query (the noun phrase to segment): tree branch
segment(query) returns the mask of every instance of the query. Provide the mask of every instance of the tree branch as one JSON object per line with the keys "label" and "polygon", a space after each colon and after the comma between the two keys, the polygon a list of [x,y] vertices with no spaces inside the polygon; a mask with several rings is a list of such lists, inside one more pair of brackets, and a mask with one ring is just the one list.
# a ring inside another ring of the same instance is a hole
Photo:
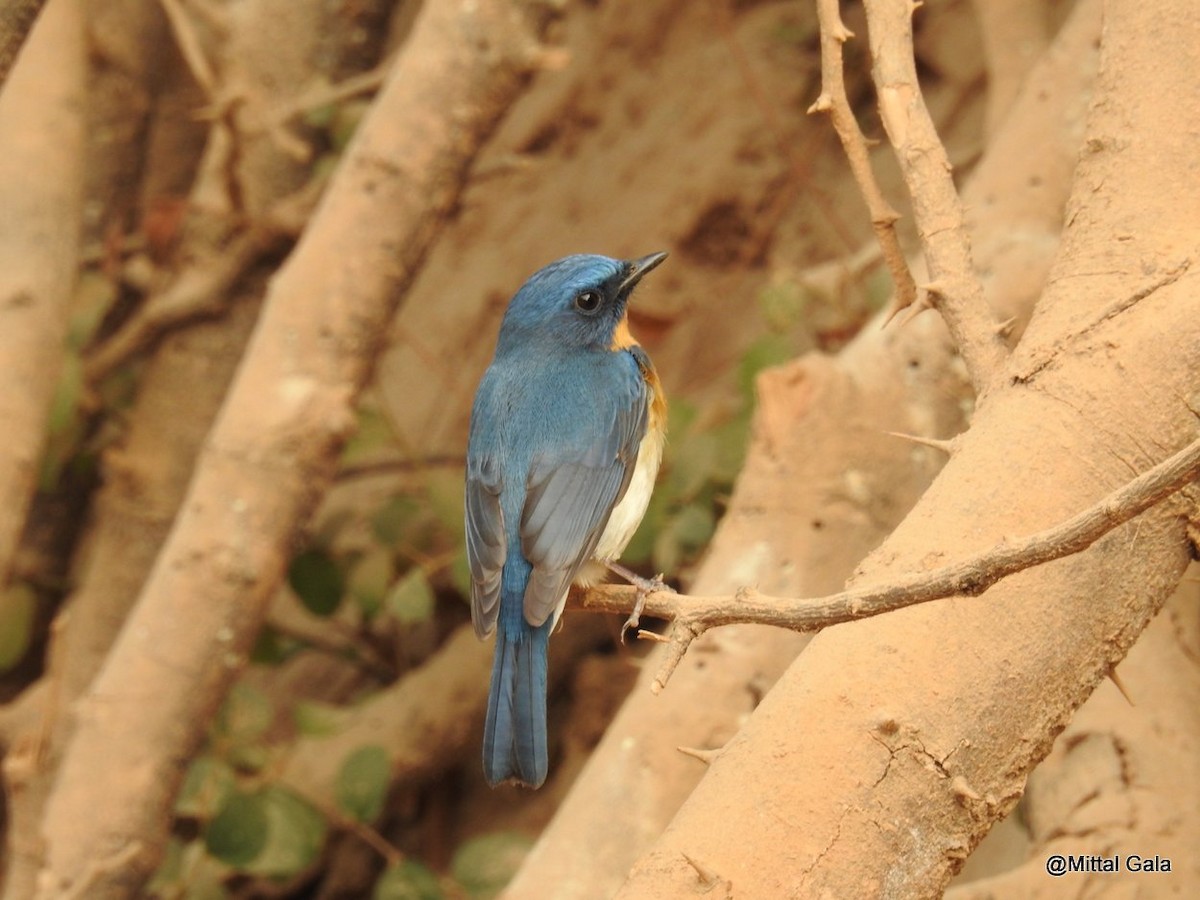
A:
{"label": "tree branch", "polygon": [[[166,837],[163,827],[186,760],[201,740],[207,722],[245,661],[283,574],[298,531],[334,475],[339,450],[354,425],[354,400],[369,376],[386,326],[461,188],[469,162],[521,88],[549,10],[538,4],[480,0],[472,4],[426,3],[382,90],[349,146],[300,242],[271,282],[253,338],[195,467],[187,496],[138,600],[79,710],[77,728],[65,751],[43,822],[46,861],[38,877],[38,898],[58,897],[89,879],[89,860],[102,859],[113,849],[139,843],[144,849],[118,873],[104,873],[90,884],[89,897],[129,897],[155,866]],[[98,770],[122,771],[122,778],[96,778]]]}
{"label": "tree branch", "polygon": [[[816,631],[822,628],[952,596],[978,596],[1000,580],[1019,571],[1083,551],[1107,533],[1193,482],[1200,474],[1200,439],[1136,478],[1087,509],[1057,525],[1013,541],[1005,541],[989,549],[930,572],[914,574],[816,599],[781,598],[762,594],[751,588],[742,588],[733,596],[699,597],[660,592],[647,596],[643,614],[673,620],[669,649],[652,688],[660,692],[693,641],[711,627],[744,623],[768,624],[799,631]],[[591,589],[574,600],[576,608],[592,611],[627,613],[633,607],[634,588],[610,586]]]}
{"label": "tree branch", "polygon": [[884,197],[871,166],[866,139],[850,106],[845,87],[842,44],[853,35],[845,26],[840,17],[837,0],[818,0],[817,10],[820,23],[822,91],[807,112],[827,112],[841,142],[855,180],[868,206],[872,226],[892,278],[895,291],[889,307],[885,323],[916,300],[916,287],[904,253],[900,246],[895,227],[899,215]]}
{"label": "tree branch", "polygon": [[964,360],[977,394],[983,394],[1008,354],[1005,343],[992,322],[981,281],[974,271],[962,204],[953,183],[952,168],[923,99],[917,79],[912,38],[910,0],[865,0],[873,65],[873,73],[881,116],[912,200],[913,213],[931,278],[920,301],[936,307],[944,318]]}

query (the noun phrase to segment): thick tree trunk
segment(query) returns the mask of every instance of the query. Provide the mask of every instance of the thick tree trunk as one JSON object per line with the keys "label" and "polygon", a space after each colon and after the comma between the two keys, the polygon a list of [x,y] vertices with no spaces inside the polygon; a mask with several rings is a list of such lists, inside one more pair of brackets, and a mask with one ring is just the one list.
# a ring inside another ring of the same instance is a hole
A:
{"label": "thick tree trunk", "polygon": [[[831,629],[816,637],[712,768],[658,843],[638,862],[620,897],[694,896],[721,883],[744,896],[928,897],[937,893],[988,829],[1017,803],[1028,774],[1084,699],[1129,648],[1178,580],[1191,553],[1189,516],[1195,528],[1196,495],[1186,493],[1130,522],[1084,553],[1010,578],[977,600],[955,599]],[[1115,0],[1106,11],[1100,80],[1056,266],[1024,339],[943,472],[904,523],[860,568],[859,583],[936,565],[1063,520],[1197,436],[1195,374],[1200,366],[1200,295],[1196,262],[1200,184],[1193,177],[1195,143],[1179,122],[1177,97],[1196,95],[1200,56],[1200,23],[1184,0],[1152,6]]]}

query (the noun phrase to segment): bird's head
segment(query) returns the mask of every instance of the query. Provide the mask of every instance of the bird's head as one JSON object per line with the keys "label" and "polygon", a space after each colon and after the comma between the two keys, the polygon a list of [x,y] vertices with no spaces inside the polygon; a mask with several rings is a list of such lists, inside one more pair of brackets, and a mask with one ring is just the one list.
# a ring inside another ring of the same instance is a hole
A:
{"label": "bird's head", "polygon": [[574,255],[565,257],[544,267],[529,278],[510,302],[500,329],[498,353],[531,343],[551,346],[607,348],[612,344],[617,327],[624,317],[627,302],[638,281],[667,257],[666,251],[630,260],[620,260],[598,255]]}

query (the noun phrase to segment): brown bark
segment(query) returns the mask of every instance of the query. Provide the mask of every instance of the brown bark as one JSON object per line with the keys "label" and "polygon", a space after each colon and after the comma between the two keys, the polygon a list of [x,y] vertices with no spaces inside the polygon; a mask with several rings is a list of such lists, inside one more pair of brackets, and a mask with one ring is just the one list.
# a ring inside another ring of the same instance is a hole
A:
{"label": "brown bark", "polygon": [[31,36],[29,48],[0,99],[0,210],[0,368],[9,387],[0,396],[0,422],[4,422],[5,436],[0,454],[0,583],[7,580],[38,474],[38,462],[59,372],[62,367],[69,304],[78,257],[79,227],[82,204],[83,126],[81,111],[84,59],[81,14],[75,0],[58,0]]}
{"label": "brown bark", "polygon": [[[1054,750],[1030,776],[1020,816],[1012,816],[989,834],[977,855],[996,839],[1029,846],[1010,869],[950,887],[946,900],[986,900],[1001,897],[1059,900],[1088,897],[1115,898],[1141,894],[1190,896],[1200,882],[1200,862],[1194,857],[1196,800],[1200,793],[1200,720],[1194,700],[1200,690],[1200,618],[1196,614],[1200,584],[1185,579],[1119,666],[1120,679],[1128,698],[1111,682],[1101,684],[1055,742]],[[1128,871],[1079,873],[1063,878],[1049,878],[1045,867],[1050,854],[1124,856],[1132,851],[1149,859],[1156,855],[1172,860],[1171,873]],[[970,875],[973,856],[961,878]]]}
{"label": "brown bark", "polygon": [[[457,191],[463,168],[516,91],[535,40],[536,28],[508,4],[481,2],[461,9],[450,3],[427,3],[408,45],[348,151],[301,243],[272,283],[250,348],[202,453],[181,513],[134,608],[80,712],[78,729],[67,750],[45,817],[46,865],[39,879],[39,897],[72,891],[94,897],[129,896],[155,863],[181,765],[202,735],[203,727],[243,660],[279,581],[296,532],[332,474],[338,448],[353,425],[352,406],[394,305]],[[276,398],[264,417],[261,397]],[[97,769],[122,776],[97,780]],[[86,814],[95,808],[109,811],[103,818]]]}
{"label": "brown bark", "polygon": [[[621,896],[693,896],[703,881],[688,859],[747,896],[928,896],[937,893],[990,826],[1013,808],[1030,772],[1079,704],[1128,649],[1177,581],[1189,556],[1188,518],[1195,510],[1195,496],[1150,510],[1085,553],[1011,578],[979,600],[950,600],[828,630],[814,640],[715,764],[658,844],[636,866]],[[1195,156],[1172,99],[1195,90],[1200,27],[1183,1],[1149,8],[1134,2],[1112,2],[1105,23],[1100,81],[1053,278],[1018,351],[939,478],[896,532],[865,562],[857,578],[863,583],[962,556],[1008,534],[1019,534],[1066,517],[1196,436],[1194,371],[1200,362],[1200,302],[1194,270],[1170,284],[1150,289],[1194,253],[1200,185],[1182,176]],[[765,864],[762,848],[790,848]],[[753,834],[753,842],[729,841],[729,835]]]}
{"label": "brown bark", "polygon": [[[963,429],[970,392],[943,324],[927,313],[902,328],[871,323],[838,357],[812,356],[761,377],[758,424],[737,489],[692,590],[732,590],[747,584],[796,595],[838,589],[864,555],[881,541],[927,487],[944,460],[941,453],[886,435],[889,430],[941,438]],[[611,897],[636,859],[661,832],[705,772],[702,764],[677,752],[674,747],[718,748],[728,740],[807,639],[774,629],[736,625],[726,633],[707,634],[685,659],[661,697],[650,693],[661,653],[649,656],[639,682],[506,893],[512,897]],[[1056,246],[1095,61],[1093,43],[1099,30],[1099,0],[1086,0],[1036,70],[1037,89],[1028,89],[971,179],[965,194],[988,302],[1006,317],[1028,313],[1043,281]],[[610,800],[617,789],[624,799],[615,808]]]}

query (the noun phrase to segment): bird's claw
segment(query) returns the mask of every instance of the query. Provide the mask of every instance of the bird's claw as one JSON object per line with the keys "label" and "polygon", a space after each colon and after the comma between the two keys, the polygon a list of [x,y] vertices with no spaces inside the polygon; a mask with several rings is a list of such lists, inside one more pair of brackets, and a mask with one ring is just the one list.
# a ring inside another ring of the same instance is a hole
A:
{"label": "bird's claw", "polygon": [[649,579],[630,573],[626,577],[635,588],[636,592],[635,605],[630,615],[621,627],[621,643],[625,643],[625,634],[630,630],[637,630],[647,597],[652,593],[663,592],[674,592],[672,588],[663,581],[663,572]]}

